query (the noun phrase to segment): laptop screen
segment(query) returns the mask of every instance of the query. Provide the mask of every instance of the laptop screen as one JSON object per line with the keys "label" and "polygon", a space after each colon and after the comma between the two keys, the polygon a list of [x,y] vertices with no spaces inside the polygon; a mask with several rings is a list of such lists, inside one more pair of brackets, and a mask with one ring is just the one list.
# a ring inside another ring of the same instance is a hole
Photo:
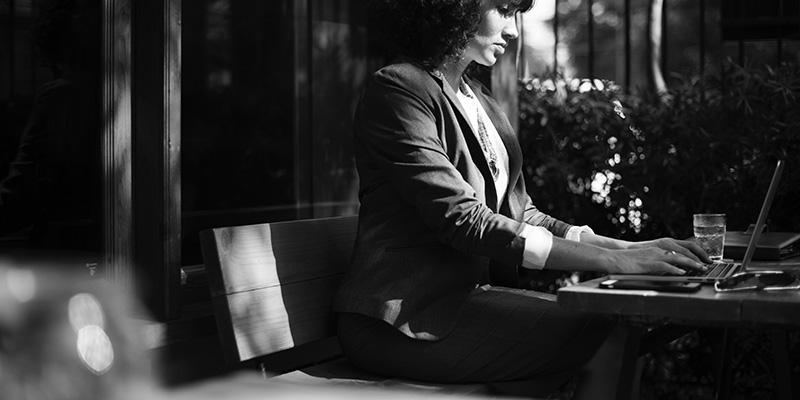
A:
{"label": "laptop screen", "polygon": [[753,232],[750,238],[742,263],[742,268],[746,270],[748,265],[752,259],[757,247],[758,240],[764,227],[768,213],[774,198],[783,169],[784,160],[779,160],[777,164],[766,196],[763,203]]}

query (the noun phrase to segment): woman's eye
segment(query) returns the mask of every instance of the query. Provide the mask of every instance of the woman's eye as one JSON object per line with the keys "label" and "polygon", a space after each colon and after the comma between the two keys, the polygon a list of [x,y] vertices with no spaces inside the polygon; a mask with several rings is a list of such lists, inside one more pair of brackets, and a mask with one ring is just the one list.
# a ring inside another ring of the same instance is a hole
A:
{"label": "woman's eye", "polygon": [[497,9],[500,14],[506,17],[510,16],[514,14],[514,10],[513,9],[510,5],[506,4],[505,5],[501,5],[497,6]]}

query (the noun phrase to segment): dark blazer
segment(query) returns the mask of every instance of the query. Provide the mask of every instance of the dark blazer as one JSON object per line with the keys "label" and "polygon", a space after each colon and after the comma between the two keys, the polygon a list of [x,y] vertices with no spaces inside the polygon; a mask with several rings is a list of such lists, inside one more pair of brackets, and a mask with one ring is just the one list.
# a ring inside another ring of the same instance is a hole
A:
{"label": "dark blazer", "polygon": [[521,171],[523,154],[509,122],[486,88],[472,79],[467,80],[505,143],[509,158],[510,176],[505,201],[499,205],[487,162],[455,92],[439,73],[428,71],[411,60],[399,60],[371,75],[365,86],[354,117],[354,148],[360,183],[359,195],[360,201],[359,222],[351,268],[337,292],[335,311],[360,313],[385,320],[410,337],[436,341],[451,330],[463,304],[476,285],[485,283],[490,259],[512,268],[522,263],[524,240],[520,235],[525,223],[542,226],[562,238],[570,226],[537,210],[526,191]]}

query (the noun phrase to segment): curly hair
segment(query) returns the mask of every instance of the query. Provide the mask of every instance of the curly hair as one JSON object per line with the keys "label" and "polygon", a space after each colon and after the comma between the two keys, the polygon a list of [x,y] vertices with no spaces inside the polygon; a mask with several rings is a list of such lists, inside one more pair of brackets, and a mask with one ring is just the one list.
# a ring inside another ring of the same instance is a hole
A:
{"label": "curly hair", "polygon": [[[370,29],[375,31],[388,52],[413,57],[427,68],[433,69],[443,63],[456,61],[464,51],[468,42],[477,31],[481,18],[481,0],[369,0],[367,10],[370,22]],[[482,0],[508,5],[516,11],[523,12],[533,7],[534,0]]]}

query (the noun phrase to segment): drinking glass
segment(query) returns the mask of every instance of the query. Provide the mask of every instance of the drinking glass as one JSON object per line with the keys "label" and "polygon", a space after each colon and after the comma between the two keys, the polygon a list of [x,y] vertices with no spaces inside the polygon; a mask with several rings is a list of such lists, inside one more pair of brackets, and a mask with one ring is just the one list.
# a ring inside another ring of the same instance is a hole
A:
{"label": "drinking glass", "polygon": [[705,251],[713,262],[720,262],[723,258],[723,253],[726,229],[726,214],[693,214],[693,224],[694,234],[697,244]]}

